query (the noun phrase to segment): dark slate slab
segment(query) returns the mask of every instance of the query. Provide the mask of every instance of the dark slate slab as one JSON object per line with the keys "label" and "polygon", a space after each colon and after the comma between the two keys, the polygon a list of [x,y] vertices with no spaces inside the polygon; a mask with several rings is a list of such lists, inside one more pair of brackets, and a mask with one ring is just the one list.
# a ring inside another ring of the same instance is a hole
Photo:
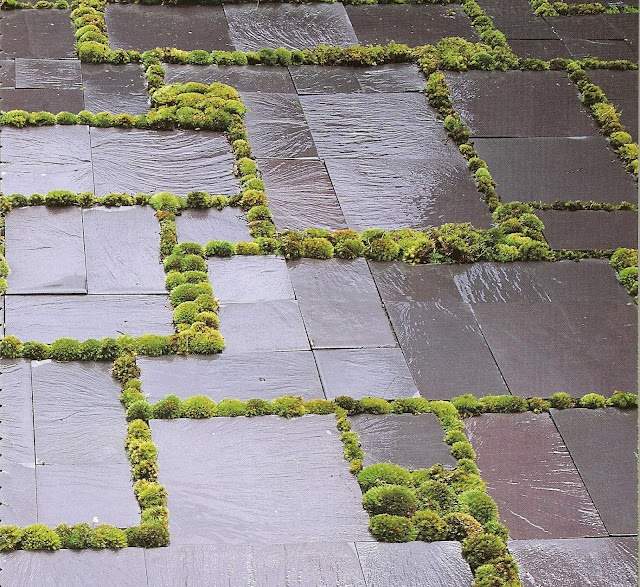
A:
{"label": "dark slate slab", "polygon": [[372,542],[357,542],[356,547],[367,585],[373,587],[394,587],[399,584],[408,587],[422,587],[426,585],[433,587],[466,587],[471,585],[473,578],[468,565],[462,557],[459,542],[439,542],[435,543],[413,542],[399,544]]}
{"label": "dark slate slab", "polygon": [[0,100],[3,110],[12,110],[45,111],[55,113],[66,111],[77,113],[84,109],[84,102],[82,90],[78,89],[67,90],[49,87],[45,89],[4,89],[0,90]]}
{"label": "dark slate slab", "polygon": [[137,64],[123,65],[97,64],[82,63],[82,76],[86,109],[93,112],[102,112],[138,114],[144,114],[149,108],[143,69]]}
{"label": "dark slate slab", "polygon": [[374,92],[388,93],[409,92],[418,92],[424,90],[425,78],[414,64],[386,64],[373,67],[319,66],[310,65],[289,67],[298,94],[320,94]]}
{"label": "dark slate slab", "polygon": [[[594,301],[582,301],[546,304],[539,303],[479,304],[474,307],[474,312],[511,393],[523,396],[536,395],[545,397],[562,390],[578,396],[593,391],[605,394],[621,389],[636,391],[636,361],[637,345],[635,337],[637,319],[635,309],[628,305],[598,299]],[[536,361],[524,360],[535,353]]]}
{"label": "dark slate slab", "polygon": [[222,6],[150,6],[119,4],[107,6],[106,13],[106,20],[110,43],[113,48],[148,50],[158,47],[175,47],[185,50],[232,50],[227,21]]}
{"label": "dark slate slab", "polygon": [[430,467],[436,464],[441,464],[454,468],[457,462],[451,455],[449,446],[443,442],[444,432],[435,414],[390,414],[381,416],[365,414],[351,417],[352,428],[359,436],[365,454],[364,465],[385,462],[392,462],[410,469],[416,469]]}
{"label": "dark slate slab", "polygon": [[554,29],[561,38],[599,40],[623,40],[626,36],[613,25],[615,21],[610,18],[611,15],[599,15],[575,15],[569,16],[547,17],[545,19]]}
{"label": "dark slate slab", "polygon": [[564,71],[543,71],[479,72],[474,71],[461,73],[446,73],[447,79],[451,90],[454,106],[470,127],[475,137],[510,137],[589,136],[598,134],[596,126],[588,113],[580,104],[575,87]]}
{"label": "dark slate slab", "polygon": [[258,162],[269,197],[269,204],[277,228],[281,230],[287,229],[300,230],[312,226],[333,229],[346,228],[346,223],[330,178],[323,161],[311,159],[263,159]]}
{"label": "dark slate slab", "polygon": [[227,207],[221,210],[211,209],[202,210],[198,209],[184,210],[176,219],[177,232],[179,241],[184,242],[196,242],[205,244],[211,240],[226,240],[234,242],[252,240],[245,217],[239,208]]}
{"label": "dark slate slab", "polygon": [[613,202],[626,201],[637,201],[637,186],[632,176],[625,171],[617,156],[602,136],[578,138],[544,138],[476,139],[474,143],[479,156],[487,162],[502,201],[541,200],[547,202],[578,199]]}
{"label": "dark slate slab", "polygon": [[489,492],[498,504],[501,516],[514,539],[591,537],[606,535],[606,530],[555,425],[547,413],[537,414],[529,412],[521,414],[487,414],[465,420],[465,430],[478,456],[478,465]]}
{"label": "dark slate slab", "polygon": [[372,396],[388,398],[411,397],[417,395],[418,391],[401,350],[397,348],[373,348],[369,349],[330,349],[313,351],[326,396],[332,398],[345,395],[357,398]]}
{"label": "dark slate slab", "polygon": [[509,549],[515,557],[520,569],[520,577],[524,587],[537,587],[543,585],[564,585],[568,587],[579,587],[585,585],[596,587],[608,587],[613,580],[618,587],[635,587],[637,583],[637,539],[629,538],[605,538],[589,539],[579,538],[560,540],[515,540],[509,542]]}
{"label": "dark slate slab", "polygon": [[235,195],[239,190],[239,183],[233,174],[234,161],[228,141],[222,133],[203,131],[163,131],[131,130],[108,128],[91,128],[91,146],[94,168],[96,195],[102,195],[114,192],[148,192],[169,191],[180,195],[199,190],[216,194]]}
{"label": "dark slate slab", "polygon": [[231,354],[257,352],[306,350],[310,348],[309,343],[298,304],[295,300],[275,300],[267,302],[240,304],[227,304],[222,306],[220,310],[221,330],[226,342],[225,352]]}
{"label": "dark slate slab", "polygon": [[238,256],[226,258],[211,258],[207,261],[209,277],[217,298],[223,303],[249,303],[276,300],[287,300],[295,298],[286,262],[282,257],[270,256]]}
{"label": "dark slate slab", "polygon": [[15,62],[15,87],[20,89],[35,88],[42,89],[51,88],[66,89],[82,89],[82,78],[80,62],[78,60],[30,59],[17,58]]}
{"label": "dark slate slab", "polygon": [[248,92],[286,93],[295,94],[296,90],[288,69],[283,67],[253,65],[243,66],[214,66],[165,64],[165,83],[170,84],[179,82],[183,83],[193,81],[205,83],[221,82],[235,87],[238,91]]}
{"label": "dark slate slab", "polygon": [[323,392],[314,358],[310,351],[294,351],[292,352],[268,352],[237,354],[224,353],[212,357],[138,358],[138,364],[142,372],[141,377],[144,391],[152,401],[158,401],[170,393],[185,398],[198,394],[208,395],[215,401],[227,398],[240,399],[244,400],[254,398],[270,399],[284,395],[297,395],[310,399],[323,398]]}
{"label": "dark slate slab", "polygon": [[116,294],[165,293],[165,275],[160,260],[159,224],[151,207],[136,207],[108,208],[99,207],[82,210],[87,264],[87,282],[89,294]]}
{"label": "dark slate slab", "polygon": [[43,206],[16,208],[6,217],[5,236],[7,260],[11,269],[9,280],[9,293],[87,293],[82,211],[78,208],[47,208]]}
{"label": "dark slate slab", "polygon": [[424,45],[438,42],[441,38],[453,36],[476,40],[477,38],[470,21],[463,11],[461,7],[456,7],[433,5],[383,5],[347,6],[347,12],[360,44],[385,44],[391,42],[403,43],[412,46]]}
{"label": "dark slate slab", "polygon": [[461,156],[453,144],[432,136],[423,158],[384,158],[384,164],[373,158],[330,158],[325,162],[343,212],[349,227],[362,230],[373,227],[392,229],[403,227],[423,229],[449,222],[470,222],[479,227],[489,227],[490,215],[475,186]]}
{"label": "dark slate slab", "polygon": [[3,581],[16,587],[27,587],[31,585],[38,585],[42,587],[56,587],[63,584],[68,587],[84,587],[89,584],[100,585],[116,584],[122,587],[141,587],[147,585],[147,579],[143,549],[127,548],[120,550],[84,550],[80,551],[66,550],[55,552],[37,552],[17,551],[9,553],[3,553],[0,557]]}
{"label": "dark slate slab", "polygon": [[637,15],[631,14],[613,14],[611,15],[607,15],[607,24],[614,28],[617,31],[628,41],[633,45],[637,52],[637,47],[639,28],[639,23]]}
{"label": "dark slate slab", "polygon": [[2,56],[6,58],[19,57],[41,59],[50,58],[57,59],[62,58],[75,57],[74,38],[70,14],[70,10],[26,10],[7,10],[0,22],[0,36],[2,36]]}
{"label": "dark slate slab", "polygon": [[5,309],[6,333],[16,336],[23,340],[35,340],[47,343],[62,337],[71,337],[81,340],[92,338],[111,337],[123,334],[136,335],[151,334],[171,334],[173,330],[171,324],[171,312],[166,296],[158,295],[29,295],[7,295]]}
{"label": "dark slate slab", "polygon": [[352,45],[358,42],[344,7],[339,3],[333,4],[313,3],[302,6],[293,4],[266,3],[261,5],[241,4],[226,4],[224,9],[229,25],[231,40],[236,50],[251,51],[267,48],[285,47],[291,49],[313,48],[319,45],[345,46]]}
{"label": "dark slate slab", "polygon": [[623,124],[637,143],[638,131],[638,71],[630,71],[594,70],[589,72],[589,77],[592,82],[600,86],[605,92],[608,98],[616,107],[620,113],[620,117]]}
{"label": "dark slate slab", "polygon": [[528,0],[513,0],[509,2],[504,2],[500,0],[482,0],[481,5],[488,16],[492,17],[497,28],[507,35],[510,45],[512,39],[517,40],[528,39],[539,40],[546,40],[558,38],[549,24],[543,18],[535,16]]}
{"label": "dark slate slab", "polygon": [[[93,191],[93,178],[89,140],[89,129],[85,126],[53,126],[40,128],[34,127],[20,129],[5,127],[0,138],[0,147],[2,151],[2,162],[0,163],[2,191],[7,194],[14,193],[32,194],[64,189],[78,192]],[[65,145],[64,151],[60,149],[60,145]]]}
{"label": "dark slate slab", "polygon": [[618,247],[637,248],[638,244],[638,224],[637,213],[628,211],[609,212],[601,211],[562,211],[550,210],[537,213],[545,225],[544,235],[553,249],[614,249]]}
{"label": "dark slate slab", "polygon": [[0,514],[3,524],[12,524],[23,526],[35,523],[37,519],[37,497],[35,463],[31,462],[9,463],[3,462],[0,478],[1,487],[0,494],[2,501],[0,505]]}
{"label": "dark slate slab", "polygon": [[15,88],[15,60],[7,59],[0,59],[0,88]]}
{"label": "dark slate slab", "polygon": [[629,43],[623,40],[605,40],[599,39],[595,40],[585,39],[576,39],[567,37],[563,39],[573,58],[579,58],[594,57],[603,60],[612,60],[625,59],[633,61],[637,61],[638,55],[637,49]]}
{"label": "dark slate slab", "polygon": [[317,157],[316,148],[298,97],[294,94],[255,92],[242,92],[242,98],[247,108],[245,119],[251,142],[253,154],[260,158],[280,158]]}
{"label": "dark slate slab", "polygon": [[539,40],[513,39],[509,38],[509,45],[514,53],[522,58],[535,58],[547,60],[558,58],[566,58],[570,57],[570,53],[564,42],[558,39],[543,39]]}
{"label": "dark slate slab", "polygon": [[123,446],[126,433],[126,425],[123,408],[119,400],[119,385],[110,375],[110,363],[90,363],[86,362],[64,363],[49,361],[41,361],[32,363],[32,376],[36,457],[38,464],[47,465],[96,465],[107,462],[114,464],[129,464]]}
{"label": "dark slate slab", "polygon": [[[160,481],[167,489],[171,514],[170,526],[173,544],[283,544],[301,542],[369,540],[366,512],[362,509],[360,489],[345,463],[334,416],[312,416],[284,419],[274,416],[255,418],[216,418],[202,421],[182,420],[167,421],[155,420],[150,423],[158,450]],[[242,459],[238,459],[238,446],[242,446]]]}
{"label": "dark slate slab", "polygon": [[386,308],[416,384],[422,396],[432,399],[449,399],[458,395],[471,392],[480,395],[508,392],[503,380],[481,331],[469,306],[461,302],[387,302]]}
{"label": "dark slate slab", "polygon": [[329,585],[337,587],[365,587],[362,572],[354,544],[346,542],[326,543],[283,544],[240,546],[216,545],[187,545],[173,546],[166,549],[150,549],[145,552],[149,582],[156,587],[172,587],[183,582],[191,586],[221,587],[231,585],[283,585],[303,587],[309,585]]}
{"label": "dark slate slab", "polygon": [[615,535],[637,533],[637,426],[637,410],[624,411],[613,408],[594,410],[580,408],[566,411],[552,410],[552,417],[568,449],[609,533]]}

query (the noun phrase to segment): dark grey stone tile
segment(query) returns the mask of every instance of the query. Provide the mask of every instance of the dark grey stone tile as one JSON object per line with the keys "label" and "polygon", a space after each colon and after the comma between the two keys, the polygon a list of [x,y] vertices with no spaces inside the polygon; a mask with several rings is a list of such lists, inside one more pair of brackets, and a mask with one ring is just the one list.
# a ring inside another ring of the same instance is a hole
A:
{"label": "dark grey stone tile", "polygon": [[498,505],[501,516],[514,539],[591,537],[606,535],[606,530],[555,425],[547,413],[535,414],[528,412],[521,414],[487,414],[466,419],[465,426],[467,434],[478,455],[478,465],[489,492]]}
{"label": "dark grey stone tile", "polygon": [[14,209],[7,217],[5,229],[6,257],[11,269],[9,280],[9,293],[87,293],[87,283],[83,232],[82,211],[78,208],[63,208],[59,209],[38,206]]}
{"label": "dark grey stone tile", "polygon": [[0,504],[0,514],[3,524],[12,524],[23,526],[32,524],[37,521],[37,497],[35,464],[32,462],[3,463],[0,473],[0,480],[2,504]]}
{"label": "dark grey stone tile", "polygon": [[84,87],[85,108],[93,112],[100,112],[104,111],[115,113],[145,114],[149,107],[143,68],[137,64],[121,65],[82,63],[82,79]]}
{"label": "dark grey stone tile", "polygon": [[603,60],[612,60],[625,59],[633,61],[637,61],[637,49],[632,45],[626,41],[622,40],[588,39],[563,38],[572,58],[577,59],[589,57],[594,57]]}
{"label": "dark grey stone tile", "polygon": [[266,3],[261,5],[239,4],[228,4],[223,7],[228,21],[231,39],[236,50],[251,51],[266,48],[285,47],[291,49],[312,48],[322,44],[336,46],[354,45],[358,42],[344,7],[339,3],[333,4],[313,3],[302,6],[293,4]]}
{"label": "dark grey stone tile", "polygon": [[398,414],[376,415],[364,414],[351,417],[352,428],[358,435],[365,454],[364,466],[382,462],[391,462],[413,470],[440,464],[454,468],[457,462],[450,453],[450,448],[443,440],[444,432],[438,418],[433,414]]}
{"label": "dark grey stone tile", "polygon": [[81,89],[75,89],[67,90],[50,87],[43,89],[0,89],[0,101],[2,105],[2,109],[7,111],[11,110],[42,111],[57,113],[63,111],[77,113],[84,109],[84,103],[83,94]]}
{"label": "dark grey stone tile", "polygon": [[554,29],[559,36],[564,39],[615,40],[613,39],[622,40],[626,37],[623,32],[617,29],[614,25],[615,20],[611,20],[611,15],[580,15],[549,17],[544,18]]}
{"label": "dark grey stone tile", "polygon": [[310,399],[323,398],[323,392],[313,355],[309,350],[288,352],[260,352],[241,354],[222,354],[211,357],[188,357],[139,358],[138,363],[142,372],[141,377],[144,391],[152,401],[158,401],[170,393],[185,398],[198,394],[208,395],[215,401],[227,398],[246,400],[254,398],[271,399],[285,395],[295,395]]}
{"label": "dark grey stone tile", "polygon": [[15,60],[9,59],[0,59],[0,88],[14,88],[16,83],[15,66]]}
{"label": "dark grey stone tile", "polygon": [[91,128],[91,148],[94,167],[96,194],[101,195],[114,192],[149,192],[168,191],[181,195],[198,190],[216,194],[235,195],[239,190],[239,182],[233,174],[234,159],[228,142],[222,133],[203,131],[155,131],[106,128]]}
{"label": "dark grey stone tile", "polygon": [[2,46],[0,54],[3,58],[19,57],[41,59],[51,58],[56,59],[62,58],[75,57],[74,38],[70,14],[70,10],[7,10],[0,21],[0,36],[2,36]]}
{"label": "dark grey stone tile", "polygon": [[160,252],[159,225],[152,208],[135,206],[118,208],[97,208],[86,209],[82,211],[85,240],[88,291],[92,294],[138,294],[165,293],[165,275],[160,260]]}
{"label": "dark grey stone tile", "polygon": [[535,40],[531,39],[512,39],[510,38],[508,42],[513,52],[521,58],[534,58],[548,60],[559,58],[566,58],[570,57],[570,52],[562,40],[556,38]]}
{"label": "dark grey stone tile", "polygon": [[639,75],[637,70],[621,71],[602,69],[604,70],[588,70],[588,76],[591,81],[602,88],[611,102],[615,103],[637,102],[638,98],[638,79]]}
{"label": "dark grey stone tile", "polygon": [[638,485],[637,472],[637,447],[638,423],[636,410],[624,411],[613,408],[593,410],[582,408],[567,410],[552,410],[551,415],[566,445],[586,487],[609,533],[615,535],[637,533],[637,509],[636,505]]}
{"label": "dark grey stone tile", "polygon": [[31,59],[17,58],[15,62],[15,88],[22,89],[46,89],[50,88],[63,89],[82,89],[82,78],[80,61],[73,59],[58,60],[50,59]]}
{"label": "dark grey stone tile", "polygon": [[519,40],[549,40],[558,38],[549,23],[542,18],[535,15],[528,0],[513,0],[507,3],[500,0],[481,0],[480,4],[488,16],[492,17],[496,27],[508,37],[510,44],[512,39]]}
{"label": "dark grey stone tile", "polygon": [[6,333],[16,336],[23,340],[35,340],[43,342],[50,342],[62,337],[71,337],[81,340],[92,338],[110,337],[127,334],[136,336],[146,334],[172,334],[171,311],[166,296],[154,295],[13,295],[6,298],[5,313]]}
{"label": "dark grey stone tile", "polygon": [[343,395],[358,398],[373,396],[388,398],[411,397],[418,393],[402,351],[397,348],[373,348],[369,349],[337,349],[315,350],[314,354],[326,396],[331,399]]}
{"label": "dark grey stone tile", "polygon": [[[30,194],[35,193],[45,193],[52,190],[69,190],[77,192],[92,192],[94,188],[88,126],[52,126],[48,127],[11,128],[5,127],[0,138],[0,147],[2,151],[2,161],[0,165],[2,191],[7,194],[14,193]],[[61,150],[59,145],[65,145],[65,149]]]}
{"label": "dark grey stone tile", "polygon": [[199,209],[185,210],[176,218],[177,234],[180,242],[194,242],[205,244],[211,240],[226,240],[234,242],[252,240],[245,217],[240,209],[232,207],[226,207],[222,210],[210,209],[203,210]]}
{"label": "dark grey stone tile", "polygon": [[[183,420],[165,421],[153,420],[151,426],[159,454],[159,481],[166,486],[169,497],[170,523],[173,544],[283,544],[301,542],[369,540],[366,514],[362,508],[360,491],[344,460],[333,415],[285,419],[274,416],[255,418],[216,418],[204,421]],[[242,459],[238,459],[238,449],[241,445]],[[302,459],[306,466],[299,467]]]}

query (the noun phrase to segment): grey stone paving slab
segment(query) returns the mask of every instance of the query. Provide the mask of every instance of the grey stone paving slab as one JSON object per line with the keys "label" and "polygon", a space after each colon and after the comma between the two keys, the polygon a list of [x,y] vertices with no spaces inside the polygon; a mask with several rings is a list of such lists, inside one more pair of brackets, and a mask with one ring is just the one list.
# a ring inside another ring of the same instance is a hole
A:
{"label": "grey stone paving slab", "polygon": [[358,42],[344,7],[339,3],[334,4],[312,3],[303,6],[292,4],[267,4],[260,5],[240,4],[225,4],[224,9],[229,25],[231,40],[236,50],[251,51],[266,48],[285,47],[289,49],[297,49],[312,48],[322,44],[334,46],[354,45]]}
{"label": "grey stone paving slab", "polygon": [[520,569],[520,577],[524,587],[544,587],[550,585],[562,585],[568,587],[581,587],[585,585],[592,587],[609,587],[613,580],[618,587],[635,587],[637,583],[637,538],[606,538],[586,538],[555,540],[514,540],[509,542],[509,549],[515,557]]}
{"label": "grey stone paving slab", "polygon": [[413,542],[399,544],[370,542],[358,542],[356,546],[360,562],[363,569],[367,587],[395,587],[399,584],[408,587],[469,587],[473,580],[469,567],[462,557],[459,542],[439,542],[435,543]]}
{"label": "grey stone paving slab", "polygon": [[2,36],[2,48],[0,52],[3,58],[19,57],[41,59],[48,58],[57,59],[75,57],[74,38],[70,14],[70,10],[34,10],[26,9],[24,10],[7,10],[0,22],[0,36]]}
{"label": "grey stone paving slab", "polygon": [[559,36],[564,39],[614,40],[624,40],[625,34],[614,25],[616,19],[611,19],[611,15],[599,15],[580,15],[549,17],[544,18],[554,29]]}
{"label": "grey stone paving slab", "polygon": [[87,270],[87,285],[89,294],[136,294],[165,293],[165,274],[160,261],[160,228],[152,207],[136,207],[108,208],[97,207],[83,210],[82,215],[84,228]]}
{"label": "grey stone paving slab", "polygon": [[480,4],[488,16],[492,17],[497,28],[508,37],[510,44],[512,39],[520,40],[524,39],[545,40],[558,38],[549,23],[542,18],[535,15],[528,0],[513,0],[507,3],[500,0],[481,0]]}
{"label": "grey stone paving slab", "polygon": [[[0,147],[2,151],[2,160],[0,164],[1,186],[4,193],[20,193],[24,194],[43,193],[53,190],[69,190],[77,192],[92,192],[94,188],[89,141],[89,129],[86,125],[70,126],[32,127],[22,129],[5,127],[0,138]],[[62,144],[66,145],[64,151],[59,148]]]}
{"label": "grey stone paving slab", "polygon": [[226,340],[225,353],[231,354],[256,352],[310,350],[309,343],[298,304],[295,300],[276,300],[265,302],[240,304],[242,303],[226,304],[220,307],[221,332]]}
{"label": "grey stone paving slab", "polygon": [[603,60],[614,60],[623,59],[636,61],[638,53],[636,48],[625,40],[605,40],[599,39],[593,40],[568,38],[564,37],[564,42],[573,58],[578,59],[589,57],[594,57]]}
{"label": "grey stone paving slab", "polygon": [[412,470],[430,467],[436,464],[442,464],[451,468],[455,467],[457,462],[450,453],[450,448],[443,440],[444,432],[438,418],[433,414],[395,414],[379,415],[364,414],[351,417],[352,428],[358,435],[365,454],[364,465],[386,462],[391,462]]}
{"label": "grey stone paving slab", "polygon": [[41,111],[56,113],[63,111],[77,113],[84,109],[84,103],[83,94],[81,89],[74,89],[68,90],[56,88],[36,89],[31,88],[29,89],[0,89],[0,100],[2,104],[2,109],[6,111],[12,110]]}
{"label": "grey stone paving slab", "polygon": [[94,112],[102,112],[138,114],[144,114],[149,107],[143,68],[137,64],[121,65],[82,63],[82,77],[86,110]]}
{"label": "grey stone paving slab", "polygon": [[615,535],[637,533],[637,493],[638,489],[637,468],[637,446],[638,426],[636,410],[624,411],[613,408],[594,410],[581,408],[567,411],[552,410],[551,415],[592,498],[609,533]]}
{"label": "grey stone paving slab", "polygon": [[226,240],[235,242],[252,240],[249,231],[247,223],[241,210],[231,207],[227,207],[221,210],[211,209],[202,210],[196,209],[183,211],[176,219],[178,238],[180,242],[196,242],[205,244],[211,240]]}
{"label": "grey stone paving slab", "polygon": [[29,89],[33,88],[42,89],[50,88],[69,89],[82,89],[82,77],[80,61],[73,59],[62,60],[58,59],[32,59],[16,58],[15,63],[15,88],[22,89]]}
{"label": "grey stone paving slab", "polygon": [[604,536],[607,532],[569,453],[548,413],[535,414],[528,412],[520,414],[486,414],[464,420],[466,432],[478,456],[478,465],[489,492],[498,504],[500,515],[514,539],[543,538],[566,538]]}
{"label": "grey stone paving slab", "polygon": [[259,587],[281,585],[305,587],[309,585],[323,585],[339,587],[366,587],[354,544],[346,542],[331,543],[258,545],[246,546],[198,545],[173,546],[166,549],[149,549],[145,553],[149,583],[155,587],[170,587],[183,583],[192,587],[242,587],[250,584]]}
{"label": "grey stone paving slab", "polygon": [[559,39],[550,39],[509,39],[509,45],[514,53],[522,58],[534,58],[548,60],[559,58],[570,58],[570,53],[564,42]]}
{"label": "grey stone paving slab", "polygon": [[136,335],[149,334],[172,334],[171,311],[166,296],[152,295],[138,295],[134,296],[120,295],[14,295],[7,296],[5,309],[6,333],[16,336],[23,340],[36,340],[42,342],[51,342],[57,338],[70,337],[82,340],[90,338],[112,337],[122,334]]}
{"label": "grey stone paving slab", "polygon": [[15,68],[15,60],[2,58],[0,61],[0,88],[14,88],[16,83]]}
{"label": "grey stone paving slab", "polygon": [[24,526],[37,522],[37,499],[35,463],[21,463],[3,464],[3,468],[0,472],[0,498],[2,502],[0,506],[0,518],[3,524],[12,524]]}
{"label": "grey stone paving slab", "polygon": [[11,269],[8,293],[87,293],[87,283],[83,232],[82,211],[78,208],[47,208],[43,206],[16,208],[6,217],[5,226],[6,258]]}
{"label": "grey stone paving slab", "polygon": [[324,398],[322,387],[313,355],[310,351],[276,352],[261,352],[241,354],[229,354],[225,353],[211,357],[188,357],[139,358],[137,362],[142,372],[141,376],[144,392],[149,395],[150,401],[158,401],[170,393],[185,398],[198,394],[209,395],[214,401],[229,398],[245,400],[255,398],[270,399],[284,395],[297,395],[310,399]]}
{"label": "grey stone paving slab", "polygon": [[[258,418],[216,418],[204,421],[151,421],[153,436],[159,452],[159,480],[168,488],[172,544],[284,544],[298,542],[354,541],[369,539],[366,514],[362,508],[360,491],[343,458],[341,445],[333,416],[308,416],[283,420],[275,415]],[[238,460],[238,449],[244,457]]]}
{"label": "grey stone paving slab", "polygon": [[605,92],[609,100],[614,104],[621,114],[620,118],[623,124],[637,143],[638,131],[638,71],[624,71],[594,70],[587,73],[592,82],[600,86]]}
{"label": "grey stone paving slab", "polygon": [[270,256],[237,256],[226,258],[210,258],[207,262],[209,279],[214,289],[216,297],[223,303],[230,303],[234,302],[247,303],[280,300],[294,299],[294,293],[286,262],[282,257]]}
{"label": "grey stone paving slab", "polygon": [[323,387],[328,398],[334,398],[341,395],[345,395],[357,398],[372,396],[388,398],[410,397],[415,396],[418,392],[401,349],[395,348],[373,348],[371,349],[327,349],[314,351]]}
{"label": "grey stone paving slab", "polygon": [[101,195],[114,192],[126,192],[130,193],[168,191],[181,195],[194,191],[204,191],[215,194],[235,195],[239,190],[239,183],[233,174],[234,161],[228,141],[222,133],[203,131],[169,131],[135,130],[108,128],[91,128],[91,148],[94,167],[96,194]]}
{"label": "grey stone paving slab", "polygon": [[119,551],[109,550],[85,550],[81,551],[63,550],[56,552],[37,552],[17,551],[0,555],[1,574],[3,583],[17,587],[30,587],[36,585],[40,587],[58,587],[63,584],[67,587],[85,587],[91,584],[100,587],[112,584],[121,587],[147,587],[144,549],[128,548]]}

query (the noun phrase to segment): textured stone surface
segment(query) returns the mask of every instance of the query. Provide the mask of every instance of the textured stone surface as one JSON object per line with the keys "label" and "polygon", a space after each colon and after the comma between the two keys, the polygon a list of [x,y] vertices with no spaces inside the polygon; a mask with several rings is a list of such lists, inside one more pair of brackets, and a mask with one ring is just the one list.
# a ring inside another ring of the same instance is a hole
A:
{"label": "textured stone surface", "polygon": [[7,10],[0,21],[0,35],[2,39],[1,53],[3,58],[19,57],[40,59],[47,58],[56,59],[74,57],[74,39],[72,25],[69,10]]}
{"label": "textured stone surface", "polygon": [[82,77],[84,88],[84,95],[86,108],[93,112],[107,111],[113,113],[143,114],[149,109],[148,97],[145,85],[144,71],[141,66],[134,64],[124,65],[96,64],[82,63]]}
{"label": "textured stone surface", "polygon": [[176,219],[178,238],[180,242],[196,242],[204,244],[212,240],[226,240],[234,242],[251,240],[246,220],[243,214],[238,208],[227,207],[222,210],[210,209],[202,210],[198,209],[184,210]]}

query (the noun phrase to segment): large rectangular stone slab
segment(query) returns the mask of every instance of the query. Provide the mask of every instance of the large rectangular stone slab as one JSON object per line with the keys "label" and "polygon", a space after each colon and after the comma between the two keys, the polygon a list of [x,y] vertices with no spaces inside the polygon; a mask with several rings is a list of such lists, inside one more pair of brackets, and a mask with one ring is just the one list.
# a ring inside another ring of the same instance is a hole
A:
{"label": "large rectangular stone slab", "polygon": [[606,530],[555,425],[547,413],[535,414],[528,412],[520,414],[486,414],[465,420],[465,430],[478,456],[478,465],[489,492],[498,505],[501,516],[514,539],[539,538],[567,538],[605,536]]}
{"label": "large rectangular stone slab", "polygon": [[143,68],[136,64],[121,65],[82,63],[82,76],[86,109],[93,112],[102,112],[138,114],[145,114],[149,107]]}
{"label": "large rectangular stone slab", "polygon": [[87,293],[87,287],[82,212],[79,208],[47,208],[43,206],[35,206],[16,209],[6,216],[5,227],[6,257],[11,269],[8,293]]}
{"label": "large rectangular stone slab", "polygon": [[235,242],[252,240],[246,220],[241,210],[228,206],[221,210],[213,209],[186,209],[176,219],[177,234],[179,242],[194,242],[205,244],[212,240],[224,240]]}
{"label": "large rectangular stone slab", "polygon": [[68,90],[56,88],[47,88],[45,89],[0,89],[0,100],[2,103],[2,109],[7,111],[12,110],[23,110],[35,112],[45,111],[55,113],[63,111],[77,113],[85,109],[83,95],[81,88]]}
{"label": "large rectangular stone slab", "polygon": [[[32,59],[16,58],[15,63],[15,89],[44,89],[48,88],[67,89],[82,89],[83,84],[80,61],[72,59]],[[3,105],[3,110],[7,110]]]}
{"label": "large rectangular stone slab", "polygon": [[485,12],[494,20],[495,26],[507,36],[509,40],[538,40],[559,39],[548,22],[534,14],[529,0],[513,0],[507,3],[500,0],[482,0],[481,5]]}
{"label": "large rectangular stone slab", "polygon": [[[159,481],[167,487],[171,517],[172,544],[284,544],[298,542],[349,541],[369,539],[366,514],[362,508],[360,491],[343,458],[341,445],[333,416],[308,416],[284,420],[274,415],[259,418],[216,418],[204,421],[177,420],[171,421],[151,421],[153,436],[159,452]],[[242,459],[238,460],[238,450],[241,446]]]}
{"label": "large rectangular stone slab", "polygon": [[0,21],[0,35],[2,39],[2,58],[20,57],[41,59],[48,58],[57,59],[75,57],[74,38],[70,14],[70,10],[26,10],[7,10]]}
{"label": "large rectangular stone slab", "polygon": [[614,535],[637,534],[637,410],[623,411],[613,408],[593,410],[580,408],[565,411],[551,410],[552,417],[590,494],[609,533]]}

